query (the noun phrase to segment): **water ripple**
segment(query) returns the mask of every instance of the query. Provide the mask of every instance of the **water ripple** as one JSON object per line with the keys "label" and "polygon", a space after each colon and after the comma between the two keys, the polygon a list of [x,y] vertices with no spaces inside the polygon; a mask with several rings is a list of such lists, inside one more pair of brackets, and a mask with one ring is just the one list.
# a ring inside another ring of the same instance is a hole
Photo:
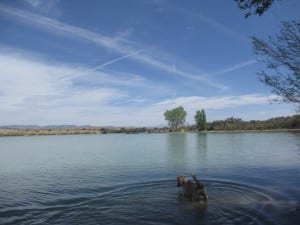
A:
{"label": "water ripple", "polygon": [[81,223],[88,224],[98,224],[102,223],[111,224],[246,224],[292,224],[299,219],[299,202],[291,200],[286,193],[282,193],[261,187],[251,186],[244,184],[221,180],[204,180],[209,193],[209,203],[207,209],[202,211],[190,202],[179,200],[178,195],[180,190],[176,188],[176,183],[172,180],[162,180],[108,187],[95,187],[84,190],[72,190],[67,193],[57,193],[57,197],[54,193],[42,191],[36,191],[36,198],[26,204],[23,201],[13,206],[4,203],[0,210],[0,224],[33,224],[37,223],[58,224],[62,223],[67,224]]}

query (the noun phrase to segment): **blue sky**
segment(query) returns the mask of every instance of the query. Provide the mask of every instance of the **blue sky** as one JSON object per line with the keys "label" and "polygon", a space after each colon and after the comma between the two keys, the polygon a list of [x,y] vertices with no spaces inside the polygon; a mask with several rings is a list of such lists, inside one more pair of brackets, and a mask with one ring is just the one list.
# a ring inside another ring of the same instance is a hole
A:
{"label": "blue sky", "polygon": [[188,113],[187,123],[192,125],[195,111],[204,108],[209,121],[226,118],[232,116],[248,120],[296,114],[294,105],[269,103],[271,99],[276,98],[267,87],[260,83],[256,73],[266,65],[257,61],[251,45],[250,36],[265,38],[278,32],[281,20],[299,19],[300,2],[296,0],[280,1],[261,17],[253,16],[245,20],[243,11],[239,10],[234,1],[204,1],[148,0],[104,1],[90,0],[86,1],[1,0],[0,5],[0,125],[21,124],[34,124],[38,125],[59,124],[133,126],[158,126],[167,124],[163,116],[164,111],[182,105]]}

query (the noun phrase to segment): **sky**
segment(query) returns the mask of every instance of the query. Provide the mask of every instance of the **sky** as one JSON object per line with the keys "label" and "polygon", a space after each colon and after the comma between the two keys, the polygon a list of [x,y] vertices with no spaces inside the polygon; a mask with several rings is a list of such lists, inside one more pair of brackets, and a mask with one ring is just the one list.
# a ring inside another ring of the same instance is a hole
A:
{"label": "sky", "polygon": [[208,121],[224,119],[232,116],[246,120],[261,120],[279,116],[295,115],[295,105],[272,103],[272,99],[278,98],[259,79],[257,73],[265,67],[253,50],[251,42],[251,36],[265,39],[270,35],[275,35],[280,29],[280,22],[286,20],[299,19],[300,1],[292,0],[275,2],[271,9],[262,16],[254,16],[244,19],[245,12],[240,10],[234,1],[202,0],[181,1],[177,0],[109,0],[105,1],[91,0],[48,0],[0,0],[0,125],[56,125],[63,124],[109,126],[163,126],[167,124],[163,115],[166,110],[181,106],[187,111],[186,124],[193,124],[195,112],[204,108]]}

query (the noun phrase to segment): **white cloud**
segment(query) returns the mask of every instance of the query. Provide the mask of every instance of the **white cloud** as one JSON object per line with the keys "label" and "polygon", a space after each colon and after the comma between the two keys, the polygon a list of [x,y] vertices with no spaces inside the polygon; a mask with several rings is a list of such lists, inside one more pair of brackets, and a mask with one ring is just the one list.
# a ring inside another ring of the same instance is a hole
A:
{"label": "white cloud", "polygon": [[[50,64],[40,60],[36,60],[33,54],[17,53],[13,50],[0,50],[0,110],[1,124],[36,124],[40,125],[53,124],[81,124],[127,126],[153,126],[166,124],[162,115],[166,110],[182,105],[188,113],[187,121],[193,124],[193,116],[196,110],[203,108],[213,114],[212,112],[221,112],[221,119],[233,115],[224,113],[228,108],[249,119],[249,115],[240,109],[249,106],[262,106],[261,111],[272,112],[268,115],[276,115],[274,108],[267,103],[270,98],[277,98],[273,95],[269,96],[258,94],[253,94],[237,96],[214,96],[210,97],[196,96],[188,96],[162,100],[161,101],[152,99],[156,103],[150,104],[147,100],[147,96],[161,87],[138,75],[105,71],[94,71],[86,72],[88,68],[70,66],[62,64]],[[293,110],[276,111],[279,113],[292,114]],[[130,91],[139,88],[143,90],[137,94]],[[252,117],[260,117],[259,113],[252,113]],[[163,95],[159,93],[161,99]]]}
{"label": "white cloud", "polygon": [[[147,86],[147,80],[136,75],[121,75],[102,72],[98,72],[92,71],[87,73],[85,68],[80,67],[76,68],[67,66],[62,64],[48,64],[42,61],[38,61],[26,55],[11,53],[8,50],[0,51],[0,65],[1,69],[0,78],[0,97],[1,111],[27,110],[30,108],[40,107],[42,108],[49,107],[49,110],[64,106],[73,107],[77,106],[82,107],[96,105],[99,107],[108,105],[114,101],[118,101],[128,97],[127,89],[119,87],[143,87]],[[86,82],[87,87],[81,87],[80,84]],[[84,72],[86,76],[77,76]],[[90,84],[94,84],[93,88]]]}
{"label": "white cloud", "polygon": [[[238,117],[246,120],[257,119],[265,119],[276,116],[285,116],[294,114],[293,109],[287,105],[282,106],[269,104],[269,100],[278,97],[273,95],[267,96],[259,94],[248,94],[250,95],[230,96],[215,96],[211,97],[195,96],[180,97],[171,99],[167,99],[145,107],[141,109],[135,109],[133,117],[124,117],[120,116],[122,123],[140,126],[143,125],[154,126],[167,124],[163,115],[166,110],[181,106],[187,111],[187,117],[186,122],[193,125],[195,112],[203,108],[209,114],[207,114],[209,121],[217,119],[224,119],[231,116]],[[262,115],[255,113],[256,108],[269,112]],[[247,111],[250,107],[251,111]]]}

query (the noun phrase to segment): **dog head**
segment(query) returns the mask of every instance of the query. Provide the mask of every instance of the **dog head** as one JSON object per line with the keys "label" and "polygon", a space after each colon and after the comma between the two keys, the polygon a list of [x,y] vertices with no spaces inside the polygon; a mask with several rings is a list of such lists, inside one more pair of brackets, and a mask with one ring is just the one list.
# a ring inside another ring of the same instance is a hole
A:
{"label": "dog head", "polygon": [[177,179],[177,187],[183,186],[184,184],[185,182],[186,184],[187,180],[185,176],[178,176]]}

